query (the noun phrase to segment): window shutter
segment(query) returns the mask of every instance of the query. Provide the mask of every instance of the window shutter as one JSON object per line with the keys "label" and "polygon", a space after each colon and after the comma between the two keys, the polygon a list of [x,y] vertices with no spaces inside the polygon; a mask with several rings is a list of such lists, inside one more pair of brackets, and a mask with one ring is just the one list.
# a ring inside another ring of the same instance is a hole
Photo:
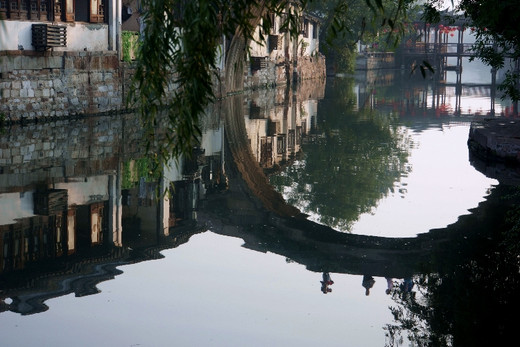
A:
{"label": "window shutter", "polygon": [[90,22],[93,23],[103,23],[104,21],[104,4],[102,0],[90,0]]}
{"label": "window shutter", "polygon": [[65,21],[68,22],[73,22],[75,19],[75,1],[73,0],[66,0],[64,1],[65,7]]}

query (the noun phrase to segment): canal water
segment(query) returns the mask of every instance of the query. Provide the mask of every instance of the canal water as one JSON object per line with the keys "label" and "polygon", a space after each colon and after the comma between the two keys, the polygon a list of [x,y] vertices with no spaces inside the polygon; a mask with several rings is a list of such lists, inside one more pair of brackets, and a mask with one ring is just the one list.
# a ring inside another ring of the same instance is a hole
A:
{"label": "canal water", "polygon": [[[487,163],[469,154],[466,142],[471,122],[485,116],[492,107],[487,88],[467,82],[461,89],[434,81],[417,79],[402,71],[382,71],[303,84],[295,90],[275,89],[231,97],[207,110],[200,147],[191,156],[165,165],[160,177],[150,171],[154,164],[145,153],[137,119],[130,114],[105,119],[98,117],[3,128],[0,138],[0,327],[2,346],[315,346],[463,346],[498,345],[514,334],[518,319],[507,314],[519,308],[519,208],[518,172],[504,165]],[[505,116],[510,105],[497,99],[494,112]]]}

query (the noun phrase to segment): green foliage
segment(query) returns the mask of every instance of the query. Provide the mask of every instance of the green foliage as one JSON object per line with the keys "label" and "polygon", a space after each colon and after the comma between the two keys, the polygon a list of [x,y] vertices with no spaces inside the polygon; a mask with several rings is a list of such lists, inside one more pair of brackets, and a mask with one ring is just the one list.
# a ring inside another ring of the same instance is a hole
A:
{"label": "green foliage", "polygon": [[411,74],[413,74],[416,70],[418,67],[420,71],[423,78],[426,78],[427,72],[428,71],[433,74],[435,71],[433,67],[431,65],[427,60],[423,60],[422,63],[414,66],[412,68]]}
{"label": "green foliage", "polygon": [[359,1],[353,0],[327,0],[325,1],[314,1],[309,4],[308,11],[322,19],[322,29],[320,35],[320,48],[327,58],[328,64],[334,66],[337,71],[346,72],[352,72],[355,66],[356,50],[356,44],[360,42],[377,48],[377,52],[394,49],[406,30],[406,22],[409,13],[415,10],[411,0],[392,1],[372,0]]}
{"label": "green foliage", "polygon": [[153,161],[149,158],[143,158],[139,159],[128,161],[123,164],[122,183],[122,189],[129,189],[135,187],[141,178],[148,182],[154,181],[158,179],[157,173],[153,171],[154,165]]}
{"label": "green foliage", "polygon": [[366,109],[356,110],[356,97],[353,93],[353,81],[349,79],[338,79],[327,85],[329,97],[320,102],[317,125],[319,124],[317,131],[320,135],[317,140],[303,145],[304,158],[288,168],[281,175],[271,177],[271,183],[280,191],[288,191],[286,187],[290,187],[287,199],[288,203],[300,208],[304,213],[318,215],[321,223],[337,229],[348,231],[361,214],[370,212],[378,204],[379,200],[391,192],[395,183],[407,169],[408,150],[406,137],[394,123],[392,114],[384,114]]}
{"label": "green foliage", "polygon": [[[508,0],[499,2],[488,0],[480,1],[477,3],[473,1],[463,0],[458,7],[470,18],[475,26],[477,39],[474,47],[480,59],[485,63],[496,69],[504,68],[506,58],[510,58],[517,61],[520,57],[520,30],[518,26],[520,19],[520,2],[513,0]],[[505,92],[504,94],[509,97],[514,101],[520,101],[520,74],[518,70],[518,61],[516,64],[507,68],[506,77],[499,89]]]}
{"label": "green foliage", "polygon": [[138,33],[129,31],[123,31],[121,34],[122,46],[123,60],[127,62],[132,61],[132,56],[137,52],[139,48],[139,44]]}

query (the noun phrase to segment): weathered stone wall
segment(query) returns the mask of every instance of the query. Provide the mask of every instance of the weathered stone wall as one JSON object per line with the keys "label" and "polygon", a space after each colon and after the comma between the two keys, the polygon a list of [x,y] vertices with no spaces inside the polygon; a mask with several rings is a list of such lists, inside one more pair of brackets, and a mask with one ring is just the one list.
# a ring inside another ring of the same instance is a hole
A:
{"label": "weathered stone wall", "polygon": [[5,51],[0,53],[0,111],[8,120],[17,121],[22,119],[31,120],[49,117],[59,117],[77,114],[99,113],[119,110],[123,108],[124,82],[124,66],[119,60],[116,52],[46,52],[24,51]]}
{"label": "weathered stone wall", "polygon": [[496,161],[500,161],[515,164],[520,163],[520,139],[517,137],[520,132],[520,121],[515,119],[499,118],[489,118],[472,122],[469,135],[468,143],[471,153],[485,160]]}
{"label": "weathered stone wall", "polygon": [[313,56],[303,56],[299,57],[295,67],[294,62],[284,62],[283,60],[275,61],[267,61],[266,67],[250,73],[246,68],[244,89],[255,89],[259,88],[285,85],[294,81],[300,81],[310,79],[326,79],[326,70],[325,57],[320,54]]}
{"label": "weathered stone wall", "polygon": [[305,56],[298,59],[297,73],[297,77],[299,81],[303,80],[314,79],[322,79],[326,78],[326,68],[325,57],[320,54],[313,56]]}
{"label": "weathered stone wall", "polygon": [[391,68],[395,68],[395,57],[393,53],[389,52],[373,53],[359,54],[356,58],[356,69],[364,70],[387,69]]}
{"label": "weathered stone wall", "polygon": [[[12,122],[60,118],[83,114],[95,114],[120,111],[125,108],[126,95],[133,72],[132,66],[119,60],[116,52],[46,52],[24,51],[0,51],[0,117]],[[268,61],[266,67],[252,73],[247,68],[241,85],[232,87],[216,85],[216,93],[219,97],[228,92],[236,92],[246,90],[285,85],[294,81],[326,77],[325,59],[322,55],[300,57],[296,64],[282,60]],[[231,78],[225,78],[226,83],[230,83]],[[172,85],[168,88],[172,90],[176,87]]]}
{"label": "weathered stone wall", "polygon": [[250,69],[246,69],[244,81],[244,89],[254,89],[268,86],[272,86],[286,83],[285,79],[285,75],[279,73],[279,65],[271,61],[267,61],[266,67],[253,72],[249,72]]}
{"label": "weathered stone wall", "polygon": [[144,154],[138,117],[127,115],[106,117],[87,117],[79,119],[63,119],[45,123],[32,123],[25,126],[15,126],[8,128],[4,128],[0,134],[0,191],[7,187],[23,187],[33,182],[44,182],[51,180],[56,183],[65,178],[90,176],[104,173],[108,170],[116,170],[120,160],[139,157]]}

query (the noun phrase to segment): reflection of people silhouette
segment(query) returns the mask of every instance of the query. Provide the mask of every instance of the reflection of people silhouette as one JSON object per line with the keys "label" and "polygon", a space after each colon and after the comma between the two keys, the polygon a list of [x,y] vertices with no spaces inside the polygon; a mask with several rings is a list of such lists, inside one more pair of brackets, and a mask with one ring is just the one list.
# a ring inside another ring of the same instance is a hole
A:
{"label": "reflection of people silhouette", "polygon": [[373,286],[375,282],[375,281],[372,276],[366,275],[363,276],[362,286],[366,289],[365,294],[367,297],[370,293],[370,290]]}
{"label": "reflection of people silhouette", "polygon": [[332,289],[328,287],[330,286],[328,285],[332,285],[334,282],[331,280],[330,275],[328,272],[324,272],[323,275],[323,279],[324,280],[320,281],[322,285],[321,287],[321,291],[325,294],[332,291]]}
{"label": "reflection of people silhouette", "polygon": [[393,280],[394,279],[386,277],[388,278],[386,278],[387,282],[387,289],[385,291],[386,294],[390,294],[393,288]]}
{"label": "reflection of people silhouette", "polygon": [[403,282],[401,285],[401,289],[403,292],[404,293],[410,293],[414,285],[414,284],[411,278],[405,278],[404,277]]}

